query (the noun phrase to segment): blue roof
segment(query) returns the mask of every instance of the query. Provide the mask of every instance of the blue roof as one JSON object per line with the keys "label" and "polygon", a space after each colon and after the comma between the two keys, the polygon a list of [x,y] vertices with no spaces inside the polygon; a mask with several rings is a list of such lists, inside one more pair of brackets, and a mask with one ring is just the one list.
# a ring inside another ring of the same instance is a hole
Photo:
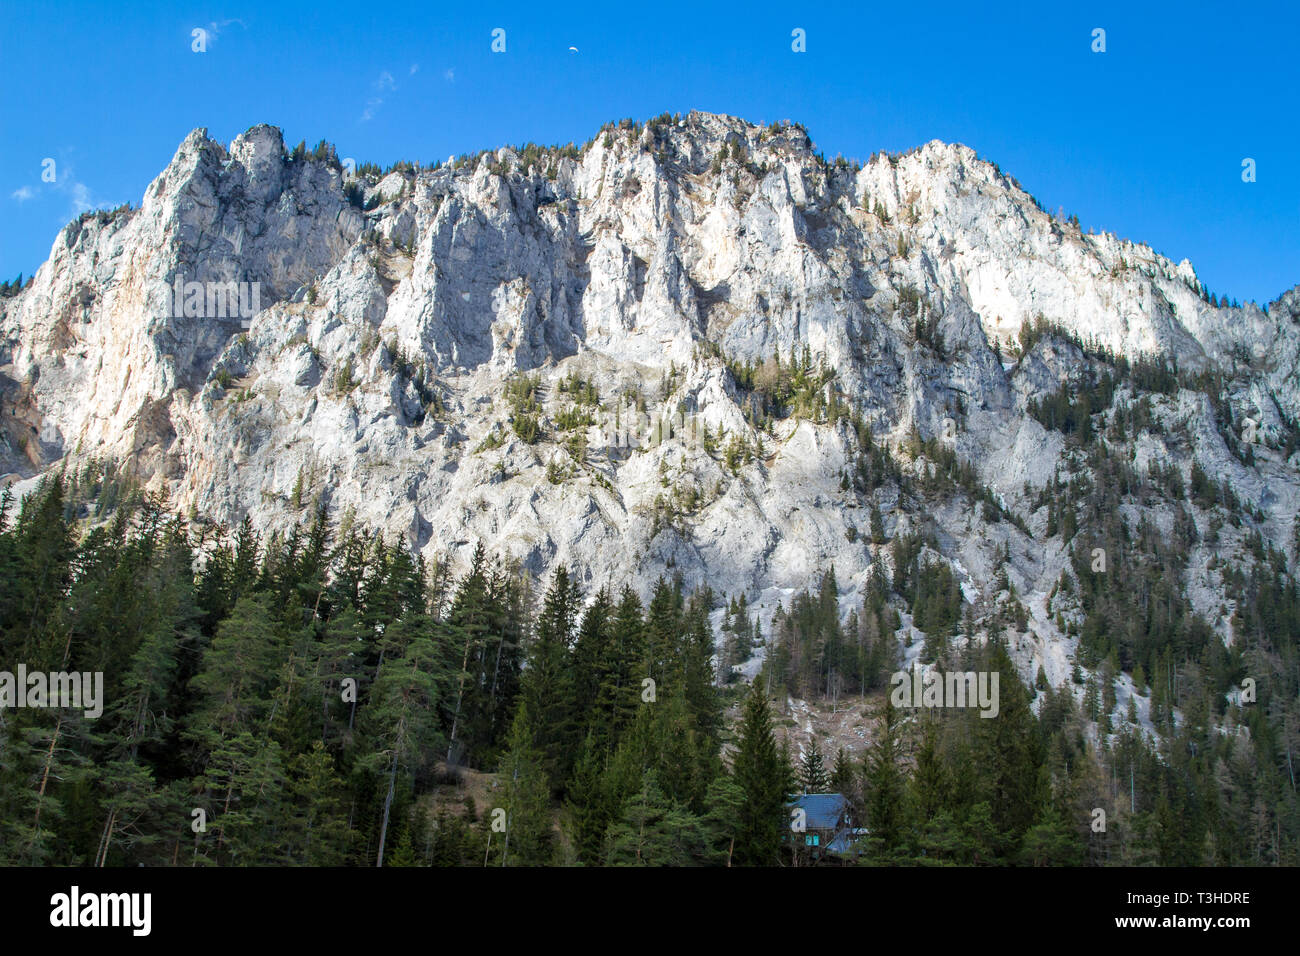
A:
{"label": "blue roof", "polygon": [[849,855],[854,849],[857,837],[853,830],[846,828],[838,833],[834,838],[826,847],[826,852],[842,855]]}
{"label": "blue roof", "polygon": [[847,799],[840,793],[826,793],[824,794],[804,794],[792,797],[786,806],[804,810],[806,816],[805,823],[807,829],[838,829],[841,817],[847,808]]}

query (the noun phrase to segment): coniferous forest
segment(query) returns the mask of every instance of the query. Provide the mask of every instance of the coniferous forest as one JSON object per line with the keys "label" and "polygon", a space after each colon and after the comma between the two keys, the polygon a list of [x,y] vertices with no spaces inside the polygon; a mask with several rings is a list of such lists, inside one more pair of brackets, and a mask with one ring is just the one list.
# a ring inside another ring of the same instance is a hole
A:
{"label": "coniferous forest", "polygon": [[[563,862],[683,864],[727,862],[746,801],[720,759],[722,702],[711,663],[710,598],[661,581],[646,607],[630,589],[584,596],[562,569],[545,588],[480,553],[459,580],[355,529],[334,527],[324,512],[284,537],[261,541],[246,522],[229,537],[213,537],[93,468],[75,479],[53,478],[15,510],[6,497],[0,539],[0,655],[39,671],[103,671],[105,711],[96,721],[73,709],[0,709],[0,858],[7,864],[531,865]],[[446,780],[449,767],[492,771],[499,782],[489,799],[507,823],[494,831],[491,816],[463,807],[434,811],[419,797]],[[749,815],[781,819],[784,789],[763,764],[763,805]],[[776,846],[756,844],[735,850],[755,862],[777,860]],[[77,514],[105,518],[83,537],[73,531]]]}
{"label": "coniferous forest", "polygon": [[[110,467],[52,476],[18,505],[6,492],[0,511],[0,658],[35,670],[103,672],[103,715],[93,720],[75,708],[0,708],[0,862],[11,865],[314,865],[318,866],[787,865],[812,862],[787,834],[787,799],[804,791],[844,793],[860,826],[853,854],[836,862],[927,865],[1296,864],[1299,827],[1292,770],[1295,712],[1276,696],[1244,709],[1224,696],[1249,666],[1283,687],[1300,625],[1300,605],[1280,555],[1266,551],[1240,585],[1239,627],[1251,638],[1229,651],[1208,636],[1156,572],[1124,585],[1142,596],[1104,590],[1080,567],[1077,582],[1088,593],[1081,641],[1091,670],[1081,709],[1068,689],[1019,682],[1002,639],[958,641],[971,625],[947,568],[926,561],[924,540],[900,535],[891,544],[893,573],[875,571],[861,607],[841,621],[834,570],[778,612],[766,637],[740,601],[661,578],[644,603],[631,586],[586,593],[564,568],[542,582],[480,550],[459,577],[320,509],[292,531],[261,538],[247,521],[229,533],[170,511]],[[990,721],[969,710],[899,710],[884,691],[899,665],[899,613],[927,635],[920,659],[1001,675],[1000,714]],[[874,729],[861,754],[806,752],[797,760],[779,732],[789,694],[831,703],[851,694]],[[1155,736],[1140,733],[1135,719],[1110,727],[1115,673],[1135,673],[1152,700]],[[767,642],[771,654],[751,686],[714,671],[715,642],[725,662]],[[1140,601],[1153,609],[1141,623],[1122,611]],[[482,799],[447,799],[478,780]],[[1107,724],[1100,746],[1086,728],[1099,718]],[[1130,542],[1135,561],[1155,543]],[[1109,825],[1097,830],[1095,808],[1105,808]],[[709,622],[721,610],[722,634]]]}

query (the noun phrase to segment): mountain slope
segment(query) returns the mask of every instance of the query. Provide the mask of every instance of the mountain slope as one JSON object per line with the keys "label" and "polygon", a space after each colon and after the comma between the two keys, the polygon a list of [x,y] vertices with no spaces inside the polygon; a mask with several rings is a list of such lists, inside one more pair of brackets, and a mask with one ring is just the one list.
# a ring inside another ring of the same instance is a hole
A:
{"label": "mountain slope", "polygon": [[[1054,604],[1057,584],[1084,542],[1054,529],[1062,486],[1080,473],[1098,480],[1097,441],[1145,480],[1171,464],[1188,485],[1202,471],[1246,505],[1244,523],[1162,493],[1124,500],[1126,528],[1149,521],[1165,536],[1190,520],[1197,531],[1181,578],[1188,601],[1230,643],[1232,600],[1214,563],[1249,547],[1252,533],[1290,555],[1298,495],[1293,421],[1300,417],[1300,288],[1264,308],[1220,308],[1206,300],[1190,263],[1174,264],[1146,247],[1056,221],[1009,177],[964,147],[933,142],[902,156],[877,155],[863,168],[821,161],[800,126],[757,127],[726,116],[695,114],[607,126],[583,149],[500,149],[445,167],[348,178],[330,151],[291,156],[275,128],[256,126],[226,148],[196,129],[134,209],[86,216],[63,230],[29,288],[0,302],[0,468],[26,489],[51,466],[97,458],[121,460],[183,507],[219,523],[286,529],[318,498],[340,515],[463,565],[479,542],[542,576],[559,562],[576,568],[585,586],[670,573],[772,609],[833,565],[846,609],[863,595],[873,565],[894,560],[870,526],[878,509],[884,540],[917,531],[952,568],[975,618],[988,628],[1010,600],[1025,605],[1012,654],[1031,679],[1040,666],[1054,685],[1067,679],[1086,607]],[[260,310],[248,320],[181,313],[164,300],[182,282],[257,284]],[[1108,402],[1087,407],[1087,427],[1053,427],[1045,406],[1069,409],[1102,387]],[[1151,388],[1151,369],[1176,379]],[[1114,389],[1098,384],[1121,365]]]}

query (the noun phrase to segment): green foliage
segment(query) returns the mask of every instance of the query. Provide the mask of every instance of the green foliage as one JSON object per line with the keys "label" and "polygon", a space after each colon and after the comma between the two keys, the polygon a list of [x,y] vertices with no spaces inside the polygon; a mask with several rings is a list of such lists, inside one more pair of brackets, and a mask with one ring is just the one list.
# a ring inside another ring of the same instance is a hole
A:
{"label": "green foliage", "polygon": [[511,420],[512,429],[521,440],[528,444],[535,444],[541,436],[541,424],[539,416],[529,413],[518,413]]}
{"label": "green foliage", "polygon": [[347,395],[359,385],[359,381],[354,377],[354,364],[352,358],[348,356],[334,371],[331,384],[336,394]]}
{"label": "green foliage", "polygon": [[12,296],[16,295],[25,288],[30,286],[33,280],[34,276],[28,277],[25,284],[21,271],[14,280],[6,280],[0,283],[0,297]]}
{"label": "green foliage", "polygon": [[759,427],[771,419],[782,419],[794,416],[820,421],[830,420],[830,405],[827,395],[828,387],[836,373],[826,366],[824,358],[815,365],[809,348],[805,345],[800,357],[783,364],[779,352],[771,358],[758,362],[729,360],[726,365],[737,388],[744,393],[742,401],[752,424]]}
{"label": "green foliage", "polygon": [[560,393],[570,396],[576,404],[588,406],[598,406],[600,402],[598,390],[590,380],[585,380],[574,373],[561,379],[558,388]]}
{"label": "green foliage", "polygon": [[[1078,638],[1077,687],[1052,688],[1041,669],[1032,689],[1020,683],[999,632],[1030,624],[1005,568],[998,582],[1005,601],[975,625],[935,535],[903,530],[884,553],[883,488],[901,482],[859,418],[839,426],[861,452],[849,486],[873,485],[869,526],[876,560],[846,620],[833,567],[773,615],[769,652],[734,730],[725,726],[710,614],[721,608],[723,673],[762,643],[754,608],[740,595],[728,600],[660,579],[646,608],[630,588],[584,595],[569,571],[559,568],[540,602],[522,569],[489,561],[480,548],[461,577],[317,509],[283,532],[261,536],[247,520],[228,532],[189,525],[108,463],[48,478],[19,504],[0,495],[0,660],[34,669],[103,672],[105,711],[95,722],[73,709],[9,708],[0,713],[0,863],[51,865],[530,865],[576,860],[587,865],[772,865],[783,861],[789,796],[802,788],[844,792],[871,833],[857,845],[865,862],[931,865],[1293,865],[1300,861],[1300,818],[1290,794],[1300,653],[1300,594],[1285,555],[1266,539],[1258,515],[1197,466],[1185,476],[1156,461],[1143,471],[1103,440],[1074,450],[1039,498],[1070,560],[1049,597],[1048,615]],[[860,766],[840,750],[828,779],[819,739],[806,751],[797,783],[769,711],[770,694],[843,704],[845,696],[885,691],[899,666],[900,608],[927,637],[922,659],[1000,676],[998,717],[960,710],[877,709]],[[1196,544],[1211,518],[1234,523],[1232,559],[1213,563],[1231,609],[1229,645],[1193,609],[1183,586]],[[496,773],[483,816],[448,809],[442,784],[465,767]],[[956,460],[917,438],[913,444],[937,469],[908,490],[968,485]],[[1095,806],[1109,807],[1106,834],[1087,826]],[[207,832],[189,830],[193,807],[208,811]],[[1257,680],[1257,702],[1236,695],[1247,675]],[[683,505],[694,492],[674,486],[664,497]],[[311,484],[304,475],[294,496],[301,507]],[[1150,507],[1167,510],[1162,523],[1142,517]]]}
{"label": "green foliage", "polygon": [[500,431],[494,429],[486,435],[475,449],[476,454],[495,449],[501,447],[504,443],[504,438]]}
{"label": "green foliage", "polygon": [[527,444],[534,444],[541,436],[542,427],[541,423],[542,417],[540,399],[540,376],[517,375],[506,383],[505,398],[511,410],[511,426],[517,436]]}
{"label": "green foliage", "polygon": [[767,698],[757,681],[747,698],[739,733],[738,750],[734,760],[735,779],[741,794],[741,803],[738,809],[733,860],[736,865],[766,866],[777,864],[787,819],[785,809],[787,795],[793,791],[793,773],[775,742]]}
{"label": "green foliage", "polygon": [[1059,431],[1069,436],[1081,446],[1086,447],[1094,440],[1096,433],[1092,415],[1110,409],[1118,382],[1113,374],[1105,372],[1076,384],[1063,386],[1058,392],[1041,400],[1031,398],[1027,405],[1027,413],[1047,428]]}
{"label": "green foliage", "polygon": [[595,419],[590,413],[583,408],[575,405],[555,415],[555,427],[561,431],[568,431],[587,428],[596,424]]}
{"label": "green foliage", "polygon": [[830,781],[825,769],[823,755],[814,737],[805,753],[800,770],[800,784],[804,793],[829,793]]}
{"label": "green foliage", "polygon": [[798,697],[821,696],[832,699],[842,693],[860,693],[882,686],[894,667],[897,643],[893,634],[899,626],[896,612],[888,606],[888,589],[877,568],[869,579],[862,609],[841,624],[838,606],[838,588],[832,571],[824,574],[817,594],[802,591],[792,599],[789,608],[779,607],[772,620],[774,649],[766,666],[772,679]]}

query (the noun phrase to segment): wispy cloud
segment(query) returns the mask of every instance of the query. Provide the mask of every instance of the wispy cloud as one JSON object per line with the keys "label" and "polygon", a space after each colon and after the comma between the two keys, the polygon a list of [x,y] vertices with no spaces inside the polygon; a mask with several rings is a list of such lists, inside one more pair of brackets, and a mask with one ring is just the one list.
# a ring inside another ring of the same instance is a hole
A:
{"label": "wispy cloud", "polygon": [[69,183],[67,189],[69,193],[73,214],[77,215],[98,207],[100,203],[96,202],[90,188],[84,183],[74,181]]}
{"label": "wispy cloud", "polygon": [[446,81],[451,82],[455,82],[455,72],[453,68],[448,68],[443,74]]}
{"label": "wispy cloud", "polygon": [[214,43],[222,33],[226,31],[226,28],[232,25],[237,25],[242,29],[247,29],[246,25],[241,19],[235,18],[225,20],[218,22],[211,22],[206,26],[207,34],[207,39],[209,43]]}
{"label": "wispy cloud", "polygon": [[[78,178],[75,170],[70,163],[63,161],[57,167],[57,176],[53,182],[42,183],[41,191],[48,190],[50,195],[64,197],[68,204],[66,211],[60,215],[65,219],[75,219],[83,213],[97,209],[107,208],[118,205],[97,194],[89,185]],[[21,202],[38,197],[37,191],[25,186],[13,195]]]}
{"label": "wispy cloud", "polygon": [[64,166],[59,172],[58,178],[54,182],[42,183],[37,189],[26,184],[11,192],[10,197],[19,204],[39,199],[43,195],[51,197],[63,197],[69,203],[65,211],[59,214],[62,222],[79,217],[83,213],[96,209],[106,208],[117,205],[97,195],[89,185],[75,178],[71,168]]}
{"label": "wispy cloud", "polygon": [[419,64],[412,64],[409,69],[409,75],[414,75],[418,72],[419,68]]}
{"label": "wispy cloud", "polygon": [[373,94],[368,100],[361,117],[361,122],[367,122],[372,119],[378,109],[384,102],[387,95],[398,88],[392,74],[384,69],[372,85]]}

